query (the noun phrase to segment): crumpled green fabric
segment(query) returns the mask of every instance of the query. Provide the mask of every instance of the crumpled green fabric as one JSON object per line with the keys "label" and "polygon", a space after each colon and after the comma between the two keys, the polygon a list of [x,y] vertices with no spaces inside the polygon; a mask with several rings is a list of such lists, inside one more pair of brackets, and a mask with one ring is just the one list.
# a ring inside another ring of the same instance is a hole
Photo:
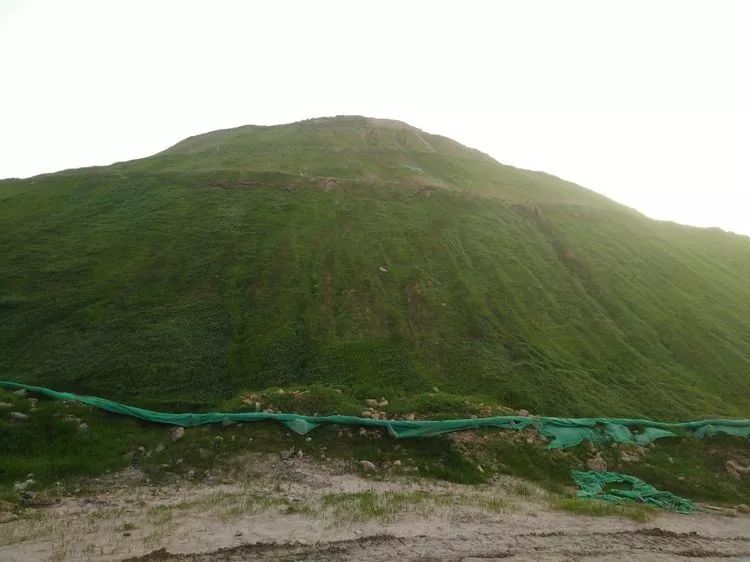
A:
{"label": "crumpled green fabric", "polygon": [[639,419],[601,418],[564,418],[533,416],[505,416],[481,418],[431,421],[415,420],[377,420],[344,415],[314,416],[295,414],[252,412],[204,413],[165,413],[130,406],[102,398],[55,391],[47,388],[0,380],[0,386],[14,390],[22,389],[59,400],[76,401],[111,412],[151,422],[190,427],[227,421],[237,422],[278,421],[295,433],[303,435],[324,424],[350,425],[386,429],[393,437],[400,438],[430,437],[459,430],[489,428],[512,430],[534,429],[551,440],[549,448],[563,448],[576,446],[585,440],[600,444],[611,442],[644,446],[657,439],[682,435],[700,438],[723,434],[748,437],[750,433],[750,420],[737,420],[727,419],[684,422],[663,422]]}
{"label": "crumpled green fabric", "polygon": [[[608,472],[587,472],[572,470],[572,476],[579,488],[577,496],[583,498],[596,499],[618,503],[631,502],[646,503],[667,510],[687,514],[695,512],[695,504],[690,500],[665,491],[661,491],[634,476],[620,473]],[[611,486],[614,484],[624,484],[624,486]]]}

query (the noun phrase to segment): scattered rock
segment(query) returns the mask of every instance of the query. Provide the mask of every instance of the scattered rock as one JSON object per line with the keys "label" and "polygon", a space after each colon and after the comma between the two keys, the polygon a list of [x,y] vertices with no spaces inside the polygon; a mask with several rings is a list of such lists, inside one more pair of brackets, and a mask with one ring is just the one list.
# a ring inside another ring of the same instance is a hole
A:
{"label": "scattered rock", "polygon": [[393,467],[401,467],[402,464],[401,460],[397,460],[393,462]]}
{"label": "scattered rock", "polygon": [[86,432],[90,429],[89,428],[88,424],[84,422],[85,423],[81,423],[78,427],[78,430],[82,432]]}
{"label": "scattered rock", "polygon": [[374,412],[370,414],[371,419],[378,420],[380,419],[380,415],[378,412]]}
{"label": "scattered rock", "polygon": [[310,442],[312,442],[312,437],[306,437],[305,441],[309,443]]}
{"label": "scattered rock", "polygon": [[414,421],[415,419],[415,414],[412,413],[405,416],[405,420],[410,421]]}
{"label": "scattered rock", "polygon": [[20,389],[16,391],[13,394],[20,397],[26,397],[27,395],[27,391],[24,389]]}
{"label": "scattered rock", "polygon": [[366,405],[367,405],[374,408],[374,407],[378,407],[379,404],[377,400],[373,399],[366,399],[365,401]]}
{"label": "scattered rock", "polygon": [[438,387],[432,387],[432,391],[436,393],[439,393],[440,391]]}
{"label": "scattered rock", "polygon": [[366,418],[370,418],[372,414],[373,413],[369,410],[366,410],[361,413],[361,417]]}
{"label": "scattered rock", "polygon": [[645,454],[645,450],[639,447],[634,449],[622,450],[621,453],[620,460],[625,463],[636,463],[642,461]]}
{"label": "scattered rock", "polygon": [[736,510],[738,513],[749,514],[750,514],[750,507],[746,504],[740,504],[736,506]]}
{"label": "scattered rock", "polygon": [[300,459],[302,459],[304,456],[304,452],[302,450],[298,450],[296,454],[296,456]]}
{"label": "scattered rock", "polygon": [[379,271],[384,273],[388,272],[388,268],[385,266],[380,266],[379,269]]}
{"label": "scattered rock", "polygon": [[280,451],[280,454],[281,458],[285,461],[291,460],[291,458],[295,451],[294,447],[290,448],[292,449]]}
{"label": "scattered rock", "polygon": [[371,462],[366,460],[362,460],[358,463],[364,471],[367,472],[371,472],[376,471],[376,465]]}
{"label": "scattered rock", "polygon": [[750,466],[744,466],[738,462],[730,459],[725,462],[725,469],[728,475],[733,478],[738,480],[741,479],[744,474],[750,473]]}
{"label": "scattered rock", "polygon": [[530,414],[528,410],[524,409],[521,409],[517,411],[517,415],[523,417],[528,417]]}
{"label": "scattered rock", "polygon": [[159,443],[155,449],[156,454],[157,453],[160,453],[164,451],[165,450],[165,446],[163,443]]}
{"label": "scattered rock", "polygon": [[586,461],[586,468],[590,471],[603,472],[607,470],[607,465],[605,460],[598,454],[596,456],[591,458]]}
{"label": "scattered rock", "polygon": [[236,531],[238,532],[235,532],[234,536],[236,537],[240,537],[244,534],[240,531]]}
{"label": "scattered rock", "polygon": [[10,413],[10,417],[15,420],[20,421],[26,420],[30,417],[29,416],[23,413],[15,411],[11,412]]}
{"label": "scattered rock", "polygon": [[184,427],[179,426],[170,431],[170,438],[172,442],[174,442],[178,441],[183,438],[185,434],[185,430]]}
{"label": "scattered rock", "polygon": [[378,403],[377,405],[382,408],[383,408],[389,405],[389,401],[387,400],[383,397],[381,397],[381,399]]}
{"label": "scattered rock", "polygon": [[477,465],[477,468],[480,473],[484,473],[484,470],[482,466],[481,465]]}
{"label": "scattered rock", "polygon": [[29,402],[31,407],[35,407],[37,405],[38,401],[38,399],[36,398],[28,398],[28,402]]}
{"label": "scattered rock", "polygon": [[13,487],[14,492],[15,491],[25,491],[36,483],[36,481],[30,478],[22,482],[15,483]]}

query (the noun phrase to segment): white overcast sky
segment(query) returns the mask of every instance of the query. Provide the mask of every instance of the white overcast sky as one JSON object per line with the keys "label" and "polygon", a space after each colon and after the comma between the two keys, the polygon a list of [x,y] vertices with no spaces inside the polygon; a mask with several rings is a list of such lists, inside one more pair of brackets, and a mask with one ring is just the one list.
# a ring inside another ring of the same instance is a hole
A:
{"label": "white overcast sky", "polygon": [[399,119],[487,152],[501,162],[552,173],[594,189],[655,218],[750,233],[750,2],[717,0],[531,1],[319,1],[0,0],[0,177],[25,177],[66,168],[108,163],[150,155],[192,134],[245,124],[275,124],[324,115],[355,114]]}

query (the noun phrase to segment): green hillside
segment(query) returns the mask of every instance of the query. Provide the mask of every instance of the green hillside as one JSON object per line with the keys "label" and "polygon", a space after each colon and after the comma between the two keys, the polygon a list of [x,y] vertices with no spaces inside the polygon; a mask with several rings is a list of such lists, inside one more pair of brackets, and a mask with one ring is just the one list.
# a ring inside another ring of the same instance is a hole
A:
{"label": "green hillside", "polygon": [[355,397],[427,397],[434,387],[456,397],[471,396],[549,415],[647,416],[665,419],[750,415],[750,238],[650,220],[593,192],[551,176],[504,166],[479,152],[398,122],[343,116],[272,127],[249,126],[192,137],[151,158],[0,183],[0,377],[139,403],[217,404],[243,391],[278,386],[332,385]]}

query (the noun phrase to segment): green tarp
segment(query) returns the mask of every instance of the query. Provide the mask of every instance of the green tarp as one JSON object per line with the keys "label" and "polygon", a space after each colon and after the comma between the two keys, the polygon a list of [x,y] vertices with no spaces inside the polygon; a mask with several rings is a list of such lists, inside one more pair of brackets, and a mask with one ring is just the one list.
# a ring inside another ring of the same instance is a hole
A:
{"label": "green tarp", "polygon": [[692,513],[695,509],[694,502],[665,491],[661,491],[648,484],[636,477],[620,473],[606,472],[587,472],[572,470],[572,477],[580,489],[576,495],[582,498],[597,499],[616,503],[635,502],[644,503],[664,509],[681,513]]}
{"label": "green tarp", "polygon": [[550,439],[549,448],[573,447],[586,439],[595,443],[612,442],[645,446],[659,438],[683,435],[701,438],[722,434],[750,437],[750,420],[724,419],[684,422],[662,422],[638,419],[602,418],[563,418],[532,416],[526,417],[512,416],[432,421],[382,420],[339,415],[321,416],[310,416],[295,414],[249,412],[209,413],[164,413],[130,406],[102,398],[55,391],[47,388],[0,380],[0,386],[13,390],[23,389],[55,399],[79,402],[111,412],[136,418],[150,422],[190,427],[227,421],[237,422],[278,421],[296,433],[303,435],[323,424],[350,425],[385,429],[396,438],[428,437],[466,429],[495,428],[510,430],[534,429]]}

